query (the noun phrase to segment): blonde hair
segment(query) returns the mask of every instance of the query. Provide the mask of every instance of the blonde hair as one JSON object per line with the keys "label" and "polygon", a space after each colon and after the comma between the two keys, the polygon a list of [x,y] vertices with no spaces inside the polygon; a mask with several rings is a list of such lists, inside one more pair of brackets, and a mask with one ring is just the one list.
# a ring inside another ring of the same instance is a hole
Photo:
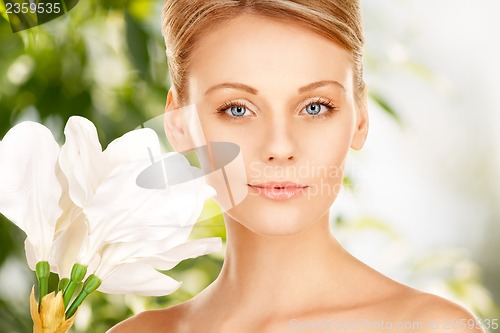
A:
{"label": "blonde hair", "polygon": [[356,89],[355,94],[357,101],[361,101],[364,97],[365,89],[362,60],[364,40],[359,0],[194,0],[166,0],[162,11],[162,31],[165,41],[171,82],[177,94],[179,103],[184,104],[187,100],[187,79],[190,57],[197,40],[210,31],[214,24],[225,22],[242,14],[252,14],[299,23],[310,29],[331,40],[351,54],[355,70],[354,81]]}

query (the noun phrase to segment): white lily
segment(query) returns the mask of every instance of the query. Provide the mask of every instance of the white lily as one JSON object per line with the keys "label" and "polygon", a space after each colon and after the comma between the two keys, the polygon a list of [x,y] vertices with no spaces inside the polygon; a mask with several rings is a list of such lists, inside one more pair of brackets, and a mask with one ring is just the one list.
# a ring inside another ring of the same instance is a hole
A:
{"label": "white lily", "polygon": [[[100,249],[85,249],[82,254],[97,252],[100,257],[99,263],[93,274],[103,282],[98,290],[106,293],[137,294],[148,296],[166,295],[176,290],[181,284],[154,269],[168,270],[184,259],[196,257],[220,250],[222,246],[220,238],[212,238],[186,242],[194,224],[201,213],[204,201],[216,193],[213,189],[200,183],[196,184],[196,189],[184,189],[180,186],[173,186],[168,190],[143,189],[134,184],[136,177],[149,162],[126,163],[116,168],[111,175],[98,189],[91,204],[84,210],[88,221],[93,223],[97,234],[101,236],[107,235],[106,239],[102,239],[93,243]],[[122,190],[116,193],[117,184],[121,184]],[[130,203],[123,207],[124,202]]]}
{"label": "white lily", "polygon": [[83,117],[70,117],[65,129],[66,141],[61,150],[60,159],[61,168],[68,179],[70,198],[83,210],[89,230],[89,234],[78,259],[79,263],[87,265],[102,246],[106,244],[120,242],[129,242],[139,239],[155,240],[165,238],[174,227],[193,224],[201,211],[204,200],[214,195],[215,191],[201,180],[173,187],[169,190],[162,189],[158,190],[141,188],[134,182],[139,173],[149,165],[150,154],[157,159],[160,155],[159,143],[155,132],[149,129],[143,129],[132,131],[113,141],[106,150],[102,151],[94,125]]}
{"label": "white lily", "polygon": [[57,175],[57,163],[60,148],[50,131],[44,125],[27,121],[17,125],[8,131],[0,145],[0,212],[27,234],[26,247],[31,255],[27,258],[31,268],[35,270],[34,263],[42,261],[49,261],[57,221],[63,211],[59,204],[62,191]]}
{"label": "white lily", "polygon": [[[160,186],[153,183],[157,179],[143,172],[153,161],[171,155],[162,156],[156,133],[149,129],[134,130],[115,140],[102,152],[95,126],[84,117],[70,117],[65,129],[66,142],[61,149],[50,131],[42,125],[32,122],[24,122],[11,129],[0,143],[0,211],[26,233],[25,249],[29,266],[36,271],[39,279],[40,310],[52,303],[50,295],[46,299],[50,271],[58,273],[61,280],[71,277],[63,293],[63,301],[57,301],[57,311],[63,313],[71,298],[76,284],[88,275],[80,293],[64,315],[72,319],[75,311],[88,294],[98,289],[103,292],[148,295],[165,295],[174,291],[182,284],[156,270],[169,270],[183,260],[220,250],[222,246],[221,238],[212,238],[186,241],[202,210],[205,200],[215,195],[215,190],[206,184],[198,169],[191,167],[185,157],[175,153],[167,165],[161,164],[165,175],[177,177],[171,185],[164,179],[158,179]],[[44,321],[44,311],[37,313],[36,302],[32,302],[35,325]],[[139,174],[152,185],[153,190],[138,186]],[[66,323],[71,326],[71,320]]]}
{"label": "white lily", "polygon": [[177,229],[186,226],[192,226],[200,214],[205,200],[214,195],[215,191],[211,187],[205,186],[200,182],[193,183],[191,191],[175,186],[168,190],[162,189],[145,189],[138,186],[135,181],[137,175],[150,163],[146,161],[141,161],[121,165],[114,169],[107,179],[100,184],[91,202],[83,210],[89,226],[89,236],[80,253],[78,262],[85,265],[89,263],[95,253],[99,253],[99,249],[108,244],[125,242],[129,243],[141,240],[150,241],[164,239]]}
{"label": "white lily", "polygon": [[[148,262],[163,255],[166,263],[176,253],[174,249],[186,240],[203,207],[204,201],[216,194],[214,189],[206,184],[202,178],[171,186],[167,189],[147,189],[139,187],[136,183],[137,176],[151,163],[151,157],[158,159],[161,155],[158,139],[155,132],[149,129],[141,129],[130,132],[112,142],[104,152],[101,148],[94,125],[83,117],[71,117],[65,127],[66,141],[61,150],[59,163],[68,180],[70,197],[82,210],[88,230],[76,261],[82,267],[87,267],[94,259],[99,263],[95,275],[104,282],[100,290],[118,290],[122,293],[167,294],[178,287],[178,283],[158,272]],[[192,243],[192,249],[187,244],[180,248],[189,258],[220,249],[220,240],[209,239]],[[121,285],[111,287],[119,272],[138,266],[147,265],[148,269],[121,277]],[[176,166],[190,171],[189,162],[184,158],[183,165]],[[150,279],[154,280],[139,288],[137,282]],[[61,246],[72,240],[71,235],[67,235]],[[123,282],[129,278],[130,283]]]}

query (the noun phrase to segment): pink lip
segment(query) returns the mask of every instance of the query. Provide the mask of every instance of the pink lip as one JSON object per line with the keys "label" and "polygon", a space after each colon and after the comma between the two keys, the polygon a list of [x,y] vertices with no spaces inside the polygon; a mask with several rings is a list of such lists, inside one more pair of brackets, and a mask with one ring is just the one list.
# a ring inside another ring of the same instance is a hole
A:
{"label": "pink lip", "polygon": [[251,189],[259,195],[265,198],[275,200],[286,200],[294,198],[300,195],[305,193],[305,189],[309,187],[306,185],[299,185],[295,183],[291,182],[270,182],[266,183],[253,185],[248,184]]}

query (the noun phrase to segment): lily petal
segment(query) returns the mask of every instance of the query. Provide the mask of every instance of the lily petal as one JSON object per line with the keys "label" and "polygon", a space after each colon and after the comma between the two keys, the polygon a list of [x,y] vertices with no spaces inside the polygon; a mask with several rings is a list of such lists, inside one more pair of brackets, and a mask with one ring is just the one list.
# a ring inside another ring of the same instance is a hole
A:
{"label": "lily petal", "polygon": [[37,261],[48,260],[54,235],[56,222],[63,210],[58,205],[62,190],[56,175],[56,168],[59,152],[59,147],[52,134],[45,126],[34,122],[23,122],[13,127],[5,136],[2,142],[0,153],[0,212],[25,232],[30,243],[33,247]]}
{"label": "lily petal", "polygon": [[63,213],[59,218],[56,224],[56,232],[55,230],[56,237],[70,225],[72,221],[78,218],[78,216],[83,214],[81,207],[77,206],[71,199],[69,193],[69,184],[67,178],[64,174],[59,165],[58,165],[56,170],[56,174],[62,189],[62,194],[59,202],[59,206],[63,209]]}
{"label": "lily petal", "polygon": [[178,245],[186,241],[192,230],[192,227],[181,227],[179,228],[171,228],[170,230],[166,230],[169,234],[162,239],[153,241],[149,240],[140,240],[132,242],[110,244],[104,247],[102,251],[102,261],[97,270],[98,276],[103,277],[113,270],[117,266],[126,263],[131,263],[142,260],[144,258],[153,257],[165,252]]}
{"label": "lily petal", "polygon": [[91,253],[95,253],[100,247],[108,243],[121,242],[130,242],[142,239],[149,240],[158,240],[164,238],[170,229],[186,225],[193,225],[202,210],[204,201],[215,194],[215,190],[209,186],[200,182],[192,184],[189,192],[186,186],[183,191],[145,189],[138,186],[135,182],[136,177],[150,161],[140,161],[117,166],[108,179],[101,183],[91,203],[84,210],[89,226],[90,233],[89,244],[84,250],[79,262],[85,264]]}
{"label": "lily petal", "polygon": [[134,130],[116,139],[111,142],[103,153],[106,160],[109,161],[110,165],[116,166],[120,164],[141,160],[153,159],[158,158],[161,154],[160,144],[156,133],[154,130],[147,128]]}
{"label": "lily petal", "polygon": [[116,294],[131,294],[147,296],[162,296],[172,293],[178,289],[182,283],[175,280],[168,276],[157,271],[147,264],[141,263],[134,263],[132,264],[125,264],[120,266],[103,280],[101,285],[98,290],[105,293]]}
{"label": "lily petal", "polygon": [[118,266],[126,263],[145,262],[158,269],[166,270],[171,268],[184,259],[192,258],[218,251],[222,248],[222,242],[220,238],[210,238],[197,240],[185,243],[190,233],[192,228],[185,227],[176,229],[167,238],[155,241],[143,240],[133,242],[121,243],[114,243],[105,246],[101,252],[102,255],[101,262],[97,268],[95,274],[103,279]]}
{"label": "lily petal", "polygon": [[55,266],[53,271],[59,275],[59,278],[69,278],[73,264],[77,263],[77,258],[81,247],[88,234],[88,229],[85,220],[85,216],[82,214],[77,214],[71,221],[68,227],[61,232],[56,238],[53,245],[52,255]]}
{"label": "lily petal", "polygon": [[222,249],[222,240],[218,237],[211,238],[208,238],[195,240],[184,243],[157,255],[142,260],[142,261],[160,270],[168,270],[173,268],[180,262],[185,259],[194,258],[211,253],[217,252]]}
{"label": "lily petal", "polygon": [[91,200],[100,182],[104,179],[111,169],[111,167],[107,161],[102,158],[102,148],[99,142],[96,128],[93,123],[82,117],[74,116],[69,118],[64,131],[67,140],[61,149],[61,154],[59,162],[62,170],[68,179],[70,197],[76,205],[83,207]]}
{"label": "lily petal", "polygon": [[36,253],[35,247],[26,239],[25,242],[25,252],[28,265],[31,270],[36,271],[36,264],[38,263],[38,259]]}

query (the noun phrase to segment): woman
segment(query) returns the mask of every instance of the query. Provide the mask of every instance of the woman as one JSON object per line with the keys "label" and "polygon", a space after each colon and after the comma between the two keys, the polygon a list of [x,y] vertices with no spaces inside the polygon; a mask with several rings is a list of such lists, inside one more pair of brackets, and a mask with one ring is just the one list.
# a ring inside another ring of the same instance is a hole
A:
{"label": "woman", "polygon": [[[249,191],[243,202],[223,213],[228,236],[226,256],[220,275],[212,284],[191,300],[167,309],[142,313],[115,327],[111,332],[331,332],[340,330],[358,332],[391,331],[450,332],[449,320],[474,320],[473,316],[463,308],[445,299],[410,288],[383,275],[358,260],[344,250],[329,230],[329,211],[341,186],[345,161],[349,148],[362,149],[368,130],[366,91],[362,75],[363,37],[359,4],[356,0],[167,0],[164,9],[163,29],[166,42],[172,86],[169,92],[166,112],[175,115],[176,109],[190,105],[196,107],[206,142],[223,141],[236,143],[241,149],[245,165],[246,181],[236,181],[231,186]],[[182,151],[188,136],[176,121],[166,120],[166,128],[170,141],[176,150]],[[468,329],[454,326],[453,332],[481,332],[480,328]]]}

